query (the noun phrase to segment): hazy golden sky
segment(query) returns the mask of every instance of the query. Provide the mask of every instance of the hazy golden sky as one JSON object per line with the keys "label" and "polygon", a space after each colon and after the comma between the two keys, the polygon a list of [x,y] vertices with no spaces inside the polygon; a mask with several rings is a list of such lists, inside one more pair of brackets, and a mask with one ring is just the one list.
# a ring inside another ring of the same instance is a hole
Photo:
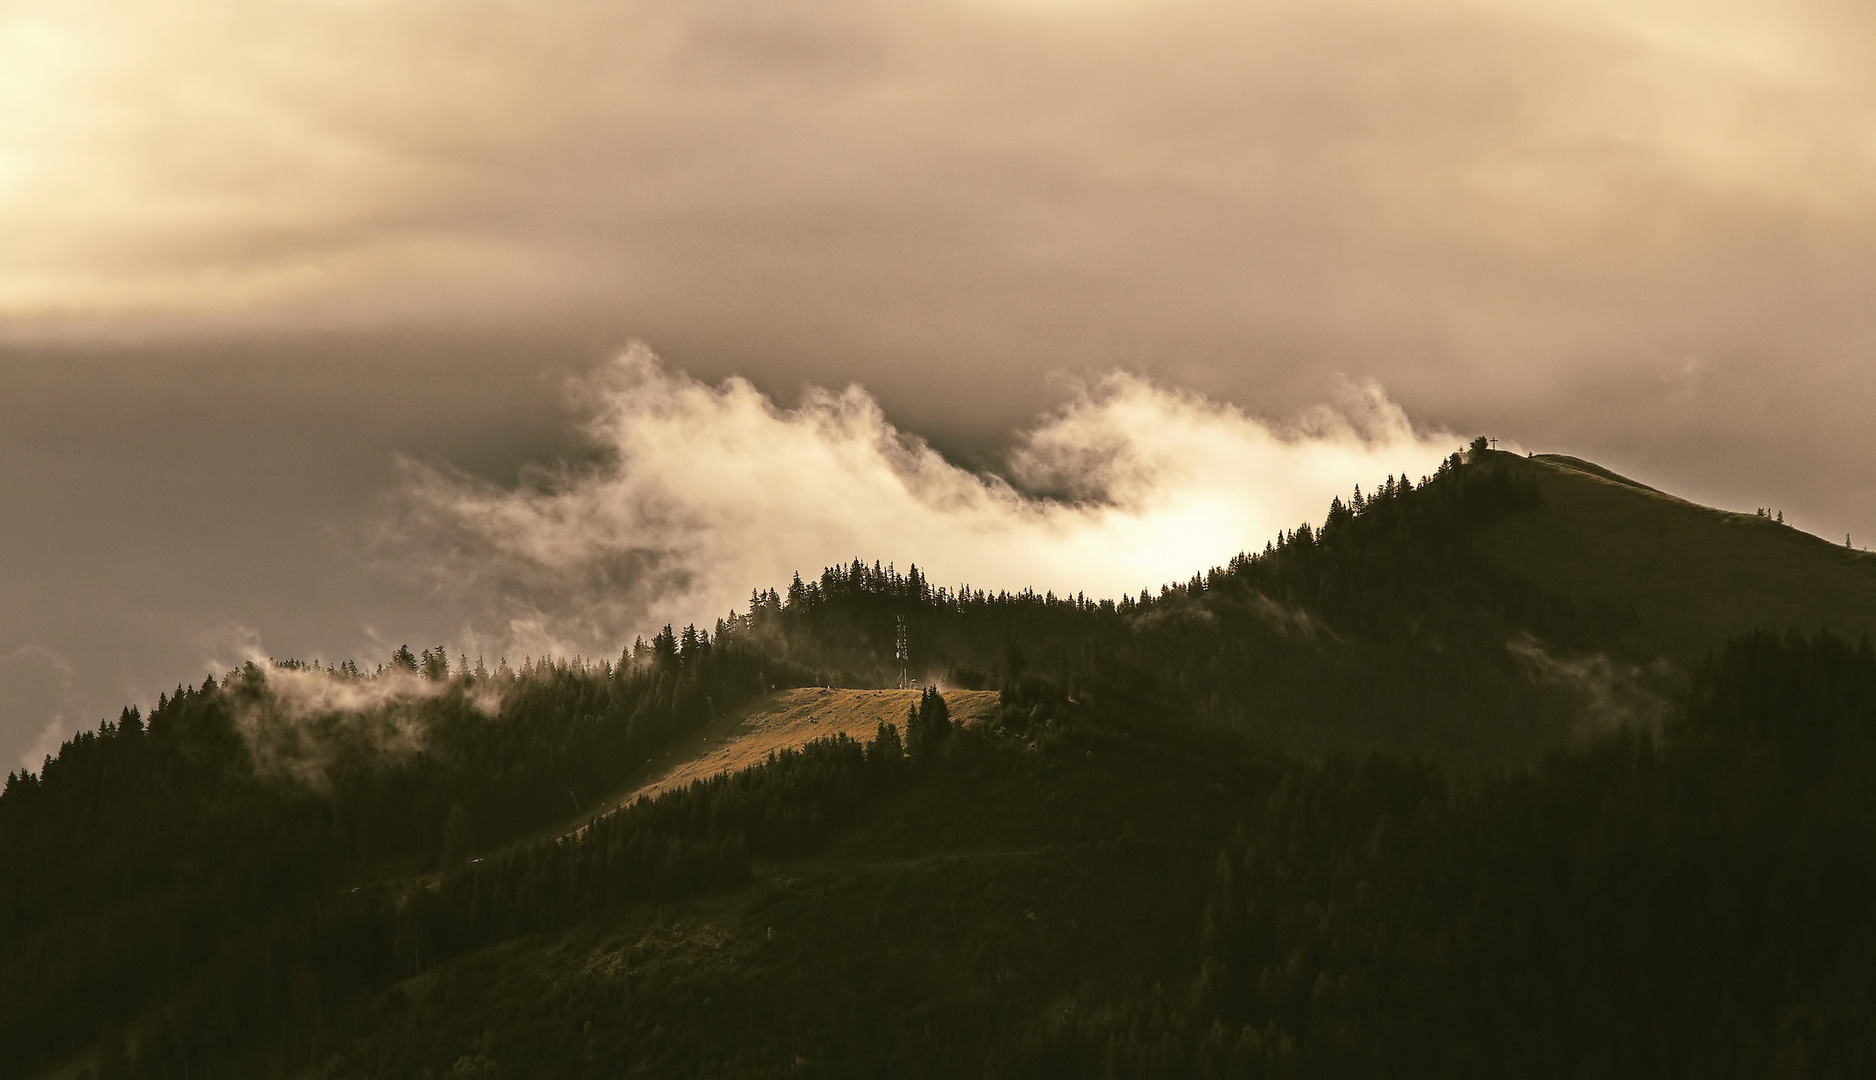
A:
{"label": "hazy golden sky", "polygon": [[[1868,391],[1876,242],[1876,6],[1854,2],[1296,2],[629,3],[348,0],[279,3],[11,0],[0,26],[0,329],[12,341],[538,326],[611,349],[639,337],[688,368],[838,384],[857,377],[891,399],[961,385],[967,398],[1012,373],[1129,365],[1262,409],[1320,398],[1326,373],[1378,378],[1416,414],[1494,423],[1548,445],[1594,435],[1652,462],[1660,456],[1623,431],[1748,423],[1771,382],[1782,422]],[[1591,415],[1640,397],[1608,422]]]}
{"label": "hazy golden sky", "polygon": [[976,341],[943,343],[980,360],[1005,348],[1068,354],[1120,333],[1110,352],[1222,359],[1259,342],[1480,364],[1575,360],[1652,348],[1692,352],[1774,328],[1820,348],[1866,330],[1851,301],[1867,292],[1876,158],[1876,7],[1861,3],[1199,3],[1195,2],[675,3],[330,0],[307,2],[10,0],[0,33],[0,314],[15,333],[587,317],[663,326],[713,318],[760,336],[766,324],[802,325],[887,353],[975,331]]}
{"label": "hazy golden sky", "polygon": [[[803,385],[865,384],[894,423],[977,454],[1064,397],[1048,374],[1129,368],[1257,415],[1284,416],[1371,379],[1425,431],[1488,431],[1530,447],[1589,455],[1676,491],[1742,509],[1775,504],[1818,533],[1876,532],[1876,93],[1876,6],[1866,2],[1168,2],[1028,0],[623,3],[471,0],[0,0],[0,400],[0,496],[36,512],[6,536],[0,659],[52,688],[118,670],[78,656],[85,625],[192,625],[306,624],[316,585],[285,574],[221,575],[289,550],[333,581],[355,569],[345,544],[314,544],[369,520],[399,452],[503,475],[552,446],[553,372],[597,364],[634,338],[708,379],[743,373],[786,404]],[[121,504],[170,547],[91,532]],[[374,634],[428,618],[415,594],[374,614]],[[227,502],[199,537],[170,505]],[[174,593],[94,584],[153,580],[179,565]],[[303,486],[292,500],[268,487],[269,476]]]}

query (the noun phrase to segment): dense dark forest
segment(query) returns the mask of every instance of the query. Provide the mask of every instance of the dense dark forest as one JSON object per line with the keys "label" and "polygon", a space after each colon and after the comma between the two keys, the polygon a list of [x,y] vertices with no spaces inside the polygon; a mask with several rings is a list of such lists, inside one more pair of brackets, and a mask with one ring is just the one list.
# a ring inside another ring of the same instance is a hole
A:
{"label": "dense dark forest", "polygon": [[[708,1075],[713,1076],[1866,1075],[1876,1063],[1876,656],[1826,633],[1758,633],[1729,642],[1690,670],[1662,662],[1632,612],[1571,602],[1480,559],[1474,536],[1539,499],[1526,462],[1476,446],[1418,482],[1395,478],[1225,566],[1120,602],[932,586],[919,572],[856,562],[752,596],[748,611],[636,643],[614,661],[530,660],[517,669],[403,649],[380,668],[251,665],[100,725],[0,794],[0,1076],[133,1076]],[[892,684],[898,620],[928,681],[1002,691],[994,718],[960,728],[936,691],[867,740],[827,738],[594,819],[586,812],[659,747],[780,686]]]}
{"label": "dense dark forest", "polygon": [[1292,768],[1251,807],[1220,854],[1200,927],[1206,955],[1188,996],[1174,1002],[1139,1002],[1110,1014],[1068,1017],[1036,1036],[1018,1059],[1036,1074],[1209,1075],[1593,1076],[1868,1075],[1876,1064],[1876,655],[1828,636],[1809,639],[1763,634],[1732,642],[1706,670],[1660,737],[1622,730],[1479,786],[1458,786],[1436,766],[1374,756]]}
{"label": "dense dark forest", "polygon": [[[799,681],[789,665],[688,628],[680,635],[667,629],[616,664],[530,662],[520,670],[451,669],[442,649],[399,653],[371,675],[348,665],[316,671],[294,664],[245,669],[161,696],[147,720],[133,709],[68,743],[36,774],[11,774],[0,802],[0,927],[5,929],[5,989],[0,989],[0,1043],[42,1048],[47,1058],[89,1042],[102,1024],[132,1022],[152,999],[180,990],[227,949],[260,948],[293,905],[384,878],[405,879],[481,847],[507,842],[574,814],[647,751],[712,714],[762,692],[768,680]],[[301,701],[292,683],[340,693]]]}

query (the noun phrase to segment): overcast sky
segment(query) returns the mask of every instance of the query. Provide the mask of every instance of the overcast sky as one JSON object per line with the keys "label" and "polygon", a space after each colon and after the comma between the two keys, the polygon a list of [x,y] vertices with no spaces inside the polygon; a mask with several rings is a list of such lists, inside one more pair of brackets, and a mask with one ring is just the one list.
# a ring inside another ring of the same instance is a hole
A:
{"label": "overcast sky", "polygon": [[[60,733],[252,652],[369,659],[401,642],[585,645],[773,581],[700,580],[679,550],[737,552],[739,575],[860,555],[939,565],[941,576],[1021,575],[1058,539],[1096,590],[1203,554],[1165,542],[1203,516],[1256,548],[1293,508],[1418,464],[1470,433],[1595,459],[1661,487],[1738,510],[1766,506],[1831,539],[1876,529],[1876,7],[1863,2],[1167,2],[1032,0],[617,3],[471,0],[113,0],[0,0],[0,763],[32,758]],[[678,414],[719,453],[706,483],[633,439]],[[951,506],[918,530],[885,531],[836,507],[874,498],[883,482],[907,500],[895,523]],[[745,430],[773,438],[745,454],[835,476],[790,487],[734,457]],[[546,631],[558,608],[601,585],[641,599]],[[1022,491],[1105,499],[1108,515],[1060,517]],[[776,493],[780,540],[739,517],[751,491]],[[1217,457],[1212,471],[1170,467],[1168,450]],[[614,361],[635,340],[663,359]],[[655,564],[669,589],[630,577]]]}

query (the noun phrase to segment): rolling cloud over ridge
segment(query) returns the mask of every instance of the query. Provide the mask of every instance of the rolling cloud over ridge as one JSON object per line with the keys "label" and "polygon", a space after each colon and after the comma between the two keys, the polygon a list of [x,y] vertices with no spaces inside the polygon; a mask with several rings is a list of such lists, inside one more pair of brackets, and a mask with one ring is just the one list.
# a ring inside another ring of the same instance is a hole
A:
{"label": "rolling cloud over ridge", "polygon": [[713,386],[667,368],[641,344],[574,386],[597,462],[542,472],[525,485],[501,486],[435,466],[406,462],[405,506],[394,533],[450,593],[489,596],[495,635],[508,649],[605,651],[661,622],[708,619],[744,604],[750,592],[858,555],[918,564],[934,582],[1115,596],[1183,578],[1320,515],[1331,496],[1391,474],[1423,475],[1456,444],[1454,434],[1418,431],[1377,385],[1350,386],[1343,399],[1278,423],[1123,371],[1073,386],[1068,400],[1022,433],[1001,472],[973,472],[954,464],[916,435],[895,427],[865,389],[810,390],[795,408],[782,408],[740,377]]}
{"label": "rolling cloud over ridge", "polygon": [[[625,341],[643,339],[712,387],[733,373],[772,393],[858,382],[894,423],[945,446],[1001,446],[1012,430],[1051,424],[1062,370],[1082,375],[1097,399],[1112,368],[1281,418],[1372,379],[1416,421],[1581,456],[1696,501],[1737,510],[1774,506],[1803,530],[1864,546],[1876,525],[1872,288],[1876,288],[1876,6],[1865,4],[1299,0],[942,0],[934,4],[418,0],[270,5],[15,0],[0,17],[0,500],[8,509],[0,592],[0,754],[34,764],[59,735],[212,669],[199,641],[251,626],[280,656],[364,658],[573,610],[555,596],[586,578],[640,599],[588,619],[598,637],[723,599],[666,541],[616,542],[604,558],[484,561],[499,542],[444,510],[497,491],[437,469],[444,504],[418,502],[448,594],[386,573],[367,543],[402,456],[492,478],[569,455],[557,387]],[[725,555],[754,577],[854,556],[927,560],[938,580],[1029,580],[1032,566],[959,525],[859,544],[817,516],[782,506],[786,523],[832,529],[821,544]],[[997,468],[1017,493],[1049,493],[1030,516],[1077,535],[1120,537],[1127,464],[1065,449],[1024,474],[1019,454]],[[1191,536],[1193,552],[1250,544],[1309,515],[1334,487],[1414,466],[1381,456],[1226,545]],[[1102,567],[1128,589],[1168,575],[1064,558],[1043,567],[1081,588]],[[760,546],[735,514],[687,495],[678,506]],[[570,643],[582,618],[554,616]]]}

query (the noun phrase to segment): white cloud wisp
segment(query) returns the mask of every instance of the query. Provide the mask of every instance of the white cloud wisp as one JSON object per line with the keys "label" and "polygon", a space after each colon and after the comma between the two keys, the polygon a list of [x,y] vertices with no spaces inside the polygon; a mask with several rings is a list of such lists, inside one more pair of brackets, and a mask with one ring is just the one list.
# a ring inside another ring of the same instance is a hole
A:
{"label": "white cloud wisp", "polygon": [[589,415],[585,432],[600,452],[597,465],[563,467],[519,487],[506,487],[410,462],[403,533],[448,590],[496,597],[509,648],[596,655],[661,622],[706,619],[741,606],[751,592],[856,556],[917,564],[933,582],[1114,597],[1188,576],[1263,543],[1284,528],[1320,519],[1331,497],[1392,474],[1423,476],[1457,443],[1452,434],[1419,432],[1375,385],[1349,389],[1346,401],[1279,423],[1123,372],[1077,387],[1069,400],[1020,437],[1003,475],[961,469],[916,436],[896,428],[864,389],[810,390],[794,408],[782,408],[742,378],[711,386],[666,368],[643,346],[635,346],[575,388]]}

